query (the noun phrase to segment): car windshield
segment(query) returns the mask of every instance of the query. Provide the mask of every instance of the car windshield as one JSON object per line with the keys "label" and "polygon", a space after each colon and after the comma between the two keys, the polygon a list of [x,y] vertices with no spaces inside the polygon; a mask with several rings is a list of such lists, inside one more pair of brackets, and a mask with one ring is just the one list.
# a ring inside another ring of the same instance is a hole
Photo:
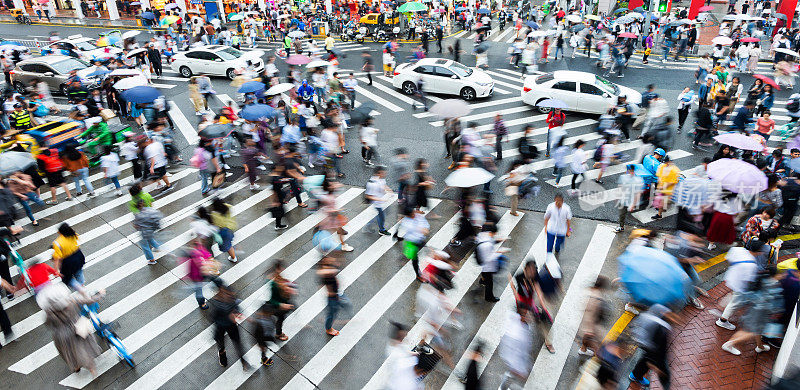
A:
{"label": "car windshield", "polygon": [[62,61],[56,62],[49,64],[60,74],[66,74],[73,70],[78,69],[83,69],[87,67],[87,64],[77,59],[73,58],[69,58]]}
{"label": "car windshield", "polygon": [[595,85],[605,92],[615,95],[619,95],[620,91],[618,86],[611,82],[599,76],[596,76],[596,81]]}
{"label": "car windshield", "polygon": [[78,49],[82,51],[90,51],[98,48],[95,45],[88,41],[83,41],[81,42],[73,42],[73,45]]}
{"label": "car windshield", "polygon": [[448,68],[451,70],[455,73],[460,77],[465,77],[470,76],[473,72],[473,70],[457,62],[453,62],[451,66]]}
{"label": "car windshield", "polygon": [[216,54],[224,60],[234,60],[242,56],[243,54],[242,52],[233,48],[225,48],[225,49],[217,51],[214,53]]}

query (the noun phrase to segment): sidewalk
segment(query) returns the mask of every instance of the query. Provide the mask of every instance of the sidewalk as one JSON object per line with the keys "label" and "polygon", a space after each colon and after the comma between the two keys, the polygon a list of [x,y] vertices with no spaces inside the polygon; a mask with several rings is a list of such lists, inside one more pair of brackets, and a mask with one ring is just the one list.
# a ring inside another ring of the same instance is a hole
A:
{"label": "sidewalk", "polygon": [[[41,23],[35,15],[31,16],[34,25],[65,26],[78,26],[100,28],[132,28],[147,29],[138,25],[136,19],[127,18],[115,20],[111,20],[104,18],[98,18],[92,17],[81,19],[70,16],[58,16],[52,17],[50,22],[43,18]],[[16,19],[9,14],[0,14],[0,22],[17,24]]]}
{"label": "sidewalk", "polygon": [[[724,351],[719,347],[735,332],[722,329],[714,324],[717,318],[708,311],[715,303],[719,303],[730,291],[723,282],[708,291],[710,297],[701,299],[707,308],[701,311],[689,305],[679,313],[679,323],[674,326],[670,349],[670,361],[672,388],[681,389],[741,389],[762,388],[769,383],[772,373],[772,368],[777,352],[775,348],[768,352],[757,354],[754,350],[754,344],[741,347],[742,353],[739,357]],[[650,374],[651,389],[663,389],[655,375]],[[639,387],[633,384],[631,390]]]}

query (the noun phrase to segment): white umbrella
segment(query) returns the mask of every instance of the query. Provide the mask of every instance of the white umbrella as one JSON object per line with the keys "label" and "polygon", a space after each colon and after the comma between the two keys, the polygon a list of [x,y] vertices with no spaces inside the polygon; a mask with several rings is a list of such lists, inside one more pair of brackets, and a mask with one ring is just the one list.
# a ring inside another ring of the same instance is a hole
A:
{"label": "white umbrella", "polygon": [[550,32],[546,31],[538,30],[536,31],[534,31],[528,34],[528,37],[535,38],[544,37],[550,35]]}
{"label": "white umbrella", "polygon": [[135,69],[123,68],[118,68],[113,71],[108,75],[111,76],[139,76],[144,77],[140,70]]}
{"label": "white umbrella", "polygon": [[303,32],[299,30],[296,30],[289,33],[288,34],[289,37],[296,39],[303,38],[306,34]]}
{"label": "white umbrella", "polygon": [[140,34],[142,32],[138,30],[132,30],[124,33],[120,36],[124,39],[126,39],[134,37]]}
{"label": "white umbrella", "polygon": [[460,99],[446,99],[435,104],[431,107],[430,112],[442,118],[455,118],[467,115],[471,112],[471,107],[467,103]]}
{"label": "white umbrella", "polygon": [[323,67],[333,65],[330,62],[322,60],[314,60],[307,64],[307,68]]}
{"label": "white umbrella", "polygon": [[625,15],[628,16],[635,18],[640,19],[640,20],[644,18],[644,17],[641,13],[635,12],[631,12]]}
{"label": "white umbrella", "polygon": [[451,173],[445,180],[446,185],[452,187],[468,188],[471,187],[484,184],[490,181],[494,176],[493,174],[482,168],[462,168]]}
{"label": "white umbrella", "polygon": [[288,91],[294,88],[294,84],[290,83],[282,83],[273,86],[268,89],[264,94],[268,96],[280,94]]}
{"label": "white umbrella", "polygon": [[796,57],[798,57],[798,52],[792,50],[787,48],[777,48],[776,47],[775,52],[777,52],[789,55]]}
{"label": "white umbrella", "polygon": [[279,15],[278,18],[279,19],[288,18],[292,16],[288,14],[281,14],[283,15]]}
{"label": "white umbrella", "polygon": [[573,14],[571,14],[566,16],[566,20],[567,20],[574,23],[580,23],[582,20],[581,16]]}
{"label": "white umbrella", "polygon": [[726,36],[718,36],[712,39],[712,43],[716,45],[730,45],[734,42],[733,41],[732,39]]}
{"label": "white umbrella", "polygon": [[138,48],[128,52],[127,57],[128,58],[144,53],[145,53],[148,51],[144,48]]}
{"label": "white umbrella", "polygon": [[125,90],[130,89],[134,87],[147,85],[148,83],[147,78],[140,76],[134,76],[132,77],[128,77],[121,80],[115,83],[113,87],[118,90]]}

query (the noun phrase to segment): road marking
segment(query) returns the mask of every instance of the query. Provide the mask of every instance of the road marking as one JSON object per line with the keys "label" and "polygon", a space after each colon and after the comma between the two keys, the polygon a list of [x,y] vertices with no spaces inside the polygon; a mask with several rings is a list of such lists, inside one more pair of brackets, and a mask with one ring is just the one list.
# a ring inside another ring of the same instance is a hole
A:
{"label": "road marking", "polygon": [[[457,306],[468,290],[474,283],[480,273],[481,269],[474,260],[474,253],[463,264],[452,280],[455,288],[447,290],[446,294],[454,306]],[[384,389],[389,372],[389,361],[385,360],[363,389],[374,390]],[[514,217],[507,211],[501,219],[498,226],[498,237],[507,237],[525,214]],[[368,306],[370,311],[376,310],[369,305],[382,306],[388,309],[397,298],[385,300],[391,302],[381,302],[381,294],[392,294],[392,291],[386,291],[393,281],[389,281],[359,313],[363,312]],[[422,333],[427,326],[422,323],[425,321],[417,321],[413,327],[408,331],[403,343],[413,342],[415,344],[420,340]],[[394,278],[401,277],[408,280],[406,285],[399,285],[398,291],[393,293],[399,295],[415,278],[413,271],[410,264],[406,265]],[[327,372],[335,367],[335,364],[326,366],[324,361],[320,361],[319,366]],[[322,378],[318,379],[318,372],[308,377],[310,381],[319,384]],[[352,324],[356,327],[363,325],[355,317],[347,323]],[[305,370],[308,364],[299,372],[303,374],[313,374]],[[449,317],[449,312],[443,318]],[[284,389],[291,388],[287,385]],[[295,379],[301,376],[297,374]],[[322,355],[318,354],[315,358]]]}
{"label": "road marking", "polygon": [[[608,178],[610,176],[622,173],[626,171],[626,164],[616,164],[607,168],[604,174],[604,178]],[[667,153],[673,161],[690,156],[693,154],[682,150],[674,150]],[[584,173],[585,180],[595,179],[601,170],[599,168],[589,170]],[[546,182],[557,187],[562,187],[570,185],[569,181],[562,182],[555,186],[555,180],[551,179]],[[619,145],[616,149],[619,150]]]}
{"label": "road marking", "polygon": [[[493,306],[491,311],[473,337],[469,345],[474,345],[480,341],[483,345],[483,354],[486,358],[478,368],[478,378],[482,374],[489,360],[497,348],[504,333],[504,326],[508,311],[513,310],[516,302],[513,292],[511,283],[507,284],[498,302]],[[515,275],[523,271],[526,262],[530,259],[535,259],[537,264],[545,262],[546,246],[546,232],[542,229],[531,247],[520,263]],[[469,352],[471,348],[469,347],[458,361],[455,368],[451,372],[441,390],[458,390],[463,389],[463,384],[459,380],[457,373],[465,373],[469,362]]]}
{"label": "road marking", "polygon": [[173,81],[175,82],[188,83],[189,79],[187,78],[181,77],[165,76],[164,77],[162,73],[162,76],[154,76],[154,79],[159,80]]}
{"label": "road marking", "polygon": [[[374,82],[372,86],[373,87],[398,99],[402,101],[407,104],[412,104],[419,103],[418,101],[408,96],[402,94],[380,83]],[[359,78],[359,82],[360,81],[364,83],[368,83],[368,79],[364,78]]]}
{"label": "road marking", "polygon": [[503,94],[511,94],[514,92],[498,88],[495,87],[493,90],[494,93]]}
{"label": "road marking", "polygon": [[524,76],[520,73],[516,73],[516,78],[512,76],[493,71],[487,71],[489,70],[485,71],[485,72],[493,76],[502,78],[510,80],[514,82],[520,83],[520,84],[517,88],[521,87],[524,80],[523,81]]}
{"label": "road marking", "polygon": [[473,33],[469,35],[469,36],[465,38],[468,39],[470,39],[468,40],[474,39],[477,34],[478,33],[473,32]]}
{"label": "road marking", "polygon": [[597,224],[586,251],[571,281],[552,326],[550,336],[556,352],[551,354],[543,345],[540,350],[528,380],[525,385],[525,389],[537,389],[550,390],[555,388],[564,369],[566,360],[573,348],[576,334],[584,313],[583,309],[586,304],[587,288],[591,286],[597,278],[606,259],[607,254],[616,235],[613,228],[607,225]]}
{"label": "road marking", "polygon": [[404,110],[396,105],[383,98],[372,93],[360,86],[356,86],[356,92],[394,112],[399,112]]}
{"label": "road marking", "polygon": [[499,42],[506,38],[507,35],[515,31],[514,28],[507,28],[504,32],[493,39],[492,40],[492,41]]}
{"label": "road marking", "polygon": [[198,133],[196,129],[188,120],[175,103],[170,102],[170,107],[169,114],[175,124],[182,135],[189,145],[196,145],[199,141]]}
{"label": "road marking", "polygon": [[[246,275],[287,245],[296,240],[319,223],[324,217],[324,213],[318,211],[304,219],[246,258],[240,261],[221,275],[222,279],[229,285]],[[133,353],[188,315],[199,309],[193,293],[179,303],[155,318],[122,341],[130,353]],[[70,375],[58,383],[64,386],[79,388],[83,388],[96,378],[86,370]],[[120,362],[114,351],[108,350],[96,359],[98,376],[106,372]],[[364,190],[350,189],[337,199],[337,203],[341,205],[357,197]]]}
{"label": "road marking", "polygon": [[[520,97],[512,97],[498,100],[494,100],[486,101],[479,103],[472,103],[468,106],[473,110],[481,108],[490,107],[496,106],[508,103],[520,103]],[[423,118],[436,116],[438,115],[428,112],[422,113],[414,114],[414,117],[419,118]]]}
{"label": "road marking", "polygon": [[[469,122],[481,119],[492,118],[497,114],[504,115],[519,113],[529,111],[533,111],[531,107],[527,105],[518,106],[493,112],[488,112],[477,114],[468,115],[460,118],[461,122],[465,124]],[[443,126],[444,122],[445,121],[440,120],[432,122],[431,121],[431,125],[435,127]],[[518,100],[520,98],[515,98]]]}
{"label": "road marking", "polygon": [[[522,87],[521,83],[520,85],[516,85],[506,82],[498,80],[493,80],[494,84],[496,85],[500,85],[511,89],[516,91],[516,90],[521,88]],[[495,91],[498,91],[498,88],[495,88]],[[509,93],[511,92],[506,92]]]}
{"label": "road marking", "polygon": [[[425,98],[434,102],[439,102],[443,100],[444,99],[439,98],[428,93],[426,93]],[[390,84],[393,88],[392,78],[387,77],[382,75],[375,77]]]}

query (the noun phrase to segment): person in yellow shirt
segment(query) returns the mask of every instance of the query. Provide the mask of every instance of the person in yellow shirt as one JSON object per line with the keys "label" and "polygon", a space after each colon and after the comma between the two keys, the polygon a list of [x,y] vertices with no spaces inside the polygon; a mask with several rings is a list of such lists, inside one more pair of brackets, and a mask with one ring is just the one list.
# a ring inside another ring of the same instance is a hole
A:
{"label": "person in yellow shirt", "polygon": [[330,54],[332,54],[332,50],[334,49],[335,41],[332,37],[330,33],[329,32],[325,40],[325,47],[326,51]]}
{"label": "person in yellow shirt", "polygon": [[654,219],[658,219],[662,217],[663,211],[667,209],[669,200],[679,179],[680,173],[680,169],[670,160],[669,156],[664,156],[662,163],[657,170],[656,175],[658,179],[657,188],[659,196],[661,200],[658,210],[658,214],[652,217]]}
{"label": "person in yellow shirt", "polygon": [[219,244],[220,251],[229,253],[228,260],[234,263],[238,261],[232,242],[234,237],[234,230],[238,227],[235,219],[231,213],[231,206],[218,198],[214,198],[211,206],[212,210],[211,215],[212,224],[218,228],[218,233],[220,237],[221,241]]}
{"label": "person in yellow shirt", "polygon": [[52,246],[53,250],[52,258],[56,267],[60,272],[63,283],[77,291],[82,292],[85,281],[83,273],[83,269],[85,262],[85,258],[78,244],[78,235],[70,225],[66,223],[62,223],[58,228],[58,236],[53,242]]}

